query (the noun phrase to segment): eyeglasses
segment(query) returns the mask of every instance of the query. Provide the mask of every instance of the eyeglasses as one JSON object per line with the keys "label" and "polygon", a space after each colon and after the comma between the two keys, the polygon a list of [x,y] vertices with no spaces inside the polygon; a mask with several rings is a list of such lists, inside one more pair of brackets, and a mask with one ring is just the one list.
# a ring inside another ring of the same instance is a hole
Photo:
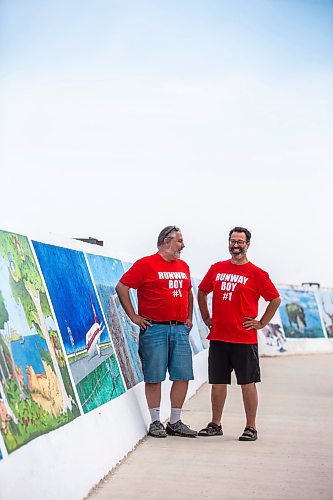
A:
{"label": "eyeglasses", "polygon": [[247,244],[247,241],[243,240],[238,240],[230,239],[229,242],[232,245],[239,244],[237,245],[242,246]]}
{"label": "eyeglasses", "polygon": [[180,230],[177,226],[173,226],[170,230],[168,230],[166,234],[165,233],[164,238],[168,237],[173,231],[180,231]]}

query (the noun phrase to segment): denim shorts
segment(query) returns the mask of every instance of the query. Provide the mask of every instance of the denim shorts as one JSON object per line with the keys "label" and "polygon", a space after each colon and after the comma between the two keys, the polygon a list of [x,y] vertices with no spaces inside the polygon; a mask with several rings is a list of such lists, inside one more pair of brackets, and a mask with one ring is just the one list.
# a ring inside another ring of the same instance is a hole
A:
{"label": "denim shorts", "polygon": [[157,383],[165,380],[167,369],[171,381],[182,380],[193,380],[192,354],[189,341],[189,337],[190,329],[185,325],[176,325],[154,324],[152,326],[140,331],[139,342],[139,355],[141,359],[144,377],[144,381],[150,383]]}

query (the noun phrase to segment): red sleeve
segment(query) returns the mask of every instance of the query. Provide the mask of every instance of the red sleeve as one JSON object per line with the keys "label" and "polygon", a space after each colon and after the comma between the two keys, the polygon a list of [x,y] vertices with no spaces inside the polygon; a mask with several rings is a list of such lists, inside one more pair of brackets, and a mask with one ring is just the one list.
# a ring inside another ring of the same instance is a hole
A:
{"label": "red sleeve", "polygon": [[191,276],[190,269],[187,263],[185,263],[187,267],[188,271],[189,281],[189,287],[188,291],[190,291],[192,288]]}
{"label": "red sleeve", "polygon": [[145,275],[144,266],[142,259],[140,259],[134,263],[128,271],[124,273],[124,275],[120,278],[120,282],[129,287],[130,288],[137,289],[140,285],[142,282]]}
{"label": "red sleeve", "polygon": [[265,271],[261,270],[261,274],[257,277],[259,278],[258,282],[260,294],[267,302],[272,300],[276,298],[280,295],[278,291],[270,279],[269,274]]}
{"label": "red sleeve", "polygon": [[212,281],[214,269],[214,265],[212,265],[204,277],[201,282],[198,286],[199,290],[203,291],[204,293],[209,294],[213,289],[213,281]]}

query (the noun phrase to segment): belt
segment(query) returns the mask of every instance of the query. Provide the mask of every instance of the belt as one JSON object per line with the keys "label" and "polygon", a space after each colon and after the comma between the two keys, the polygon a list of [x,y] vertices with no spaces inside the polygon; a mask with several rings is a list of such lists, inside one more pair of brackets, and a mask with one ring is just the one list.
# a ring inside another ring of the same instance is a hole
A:
{"label": "belt", "polygon": [[153,324],[157,324],[170,325],[184,325],[185,323],[185,322],[174,320],[163,321],[147,320],[149,321]]}

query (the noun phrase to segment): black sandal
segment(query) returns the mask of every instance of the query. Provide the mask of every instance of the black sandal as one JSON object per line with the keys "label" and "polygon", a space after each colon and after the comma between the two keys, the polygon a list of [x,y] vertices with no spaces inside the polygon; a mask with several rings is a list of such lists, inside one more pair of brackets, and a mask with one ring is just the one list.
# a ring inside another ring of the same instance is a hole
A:
{"label": "black sandal", "polygon": [[246,427],[244,430],[243,434],[239,437],[239,441],[253,441],[257,440],[257,431],[255,428],[251,427]]}
{"label": "black sandal", "polygon": [[222,426],[220,425],[215,424],[214,422],[210,422],[206,427],[202,429],[198,432],[198,436],[203,436],[207,437],[214,436],[218,436],[223,435]]}

